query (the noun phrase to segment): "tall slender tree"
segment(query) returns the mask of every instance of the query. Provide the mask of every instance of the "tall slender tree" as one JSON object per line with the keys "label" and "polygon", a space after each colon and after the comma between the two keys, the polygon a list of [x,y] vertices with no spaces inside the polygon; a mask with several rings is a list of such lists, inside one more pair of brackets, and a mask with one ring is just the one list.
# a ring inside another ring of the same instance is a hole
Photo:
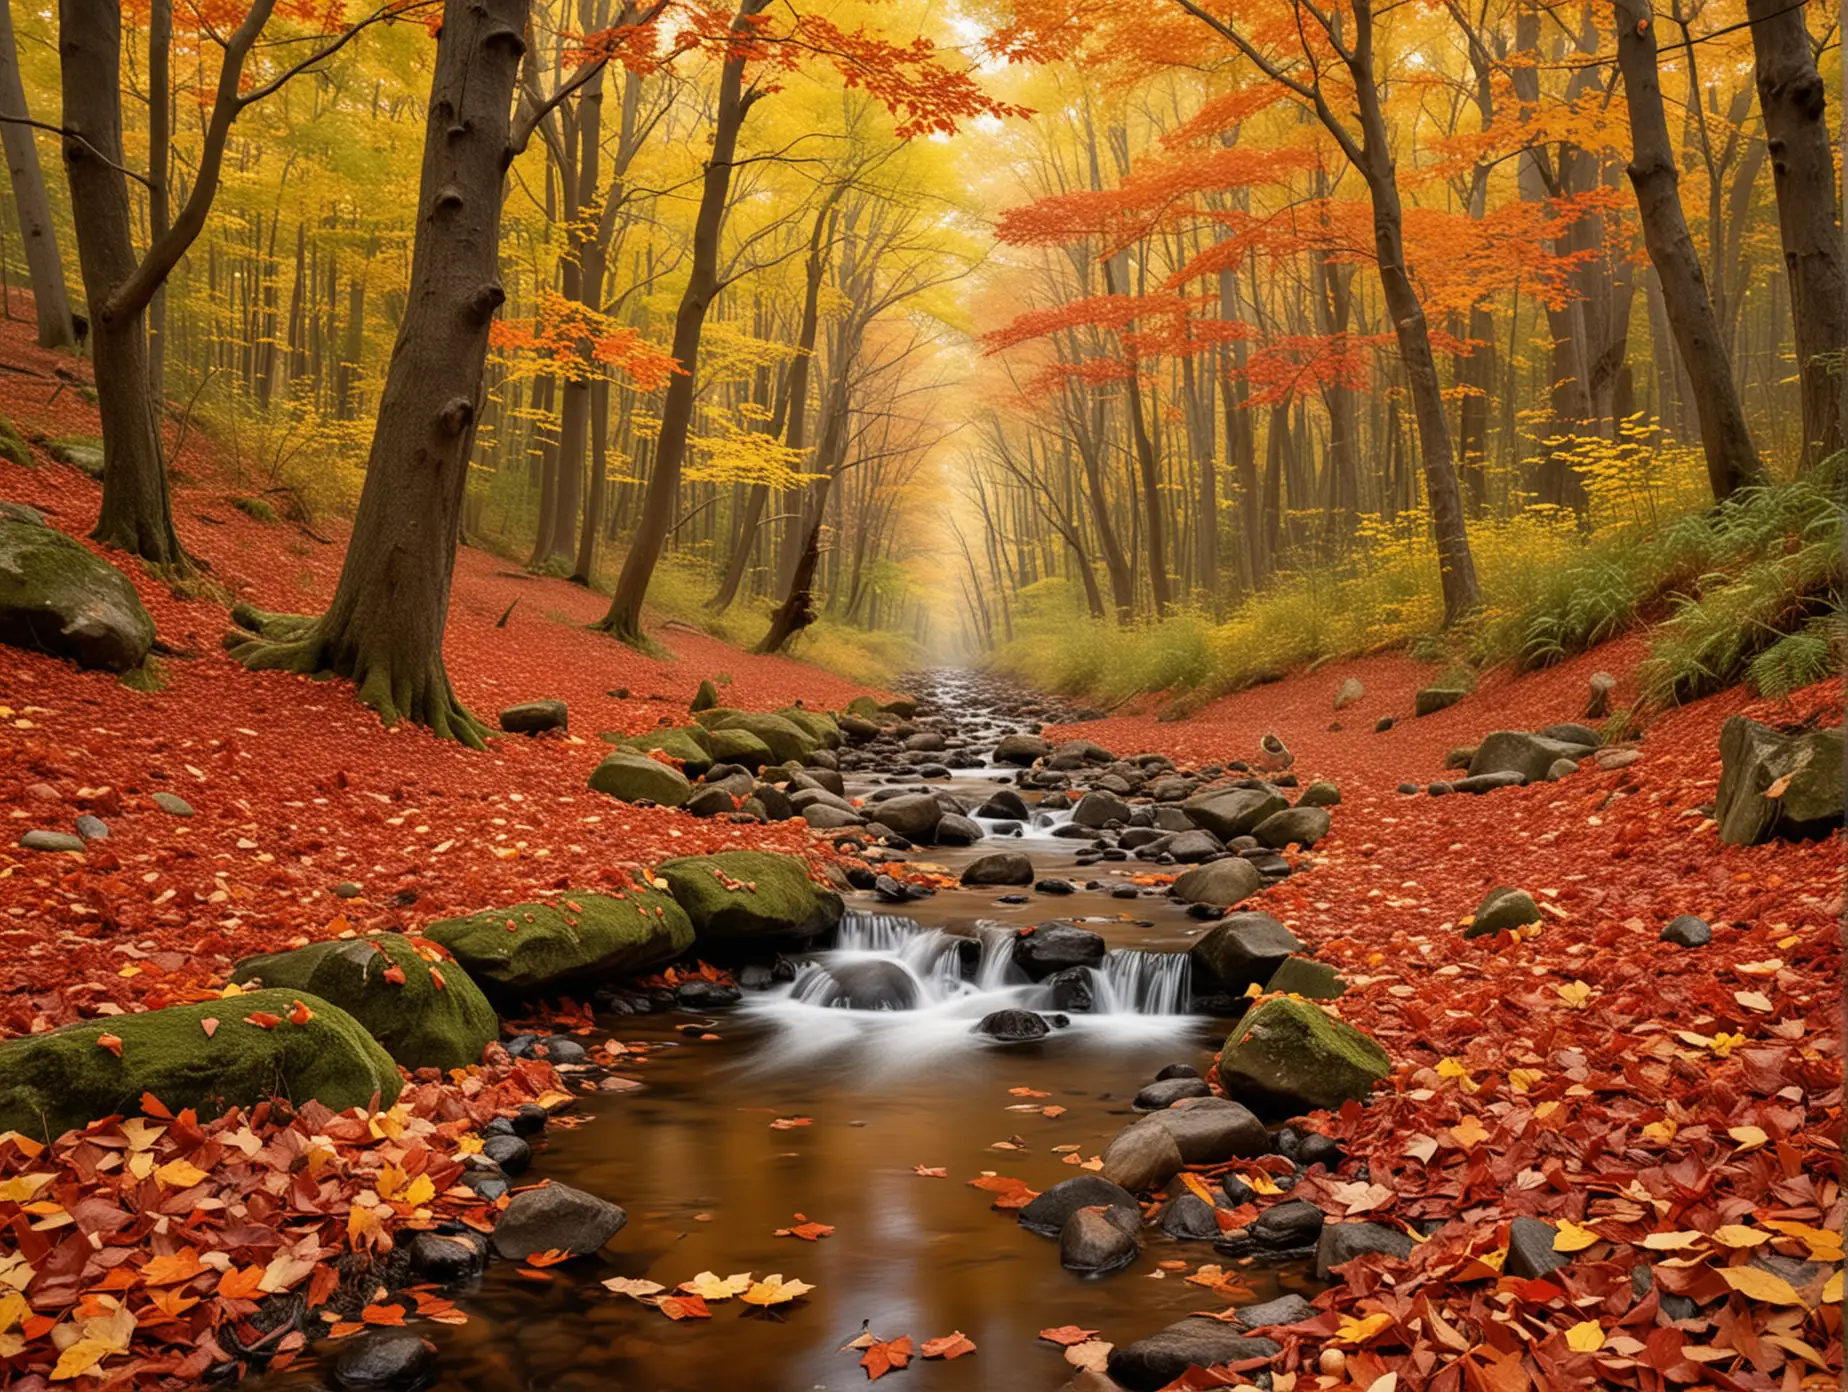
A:
{"label": "tall slender tree", "polygon": [[4,150],[16,206],[17,220],[34,295],[39,345],[48,348],[72,347],[77,340],[59,247],[19,69],[11,0],[0,6],[0,145]]}

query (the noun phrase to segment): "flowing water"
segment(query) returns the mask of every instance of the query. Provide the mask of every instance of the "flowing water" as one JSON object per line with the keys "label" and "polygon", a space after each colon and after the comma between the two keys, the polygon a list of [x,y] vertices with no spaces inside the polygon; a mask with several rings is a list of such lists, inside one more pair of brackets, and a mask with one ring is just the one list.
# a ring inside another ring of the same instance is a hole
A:
{"label": "flowing water", "polygon": [[[671,1014],[608,1021],[611,1036],[649,1048],[637,1092],[586,1097],[583,1126],[548,1130],[527,1180],[545,1176],[621,1202],[630,1222],[598,1256],[557,1267],[540,1283],[503,1261],[457,1298],[468,1325],[425,1329],[441,1348],[442,1386],[475,1389],[633,1389],[637,1392],[856,1388],[866,1382],[856,1352],[840,1350],[866,1327],[885,1339],[967,1333],[979,1351],[948,1363],[914,1364],[903,1376],[934,1389],[1057,1389],[1073,1375],[1057,1348],[1036,1338],[1040,1328],[1074,1323],[1126,1343],[1196,1310],[1223,1308],[1230,1301],[1157,1269],[1162,1260],[1215,1261],[1210,1243],[1178,1242],[1147,1226],[1137,1264],[1108,1278],[1080,1278],[1060,1268],[1056,1241],[1029,1234],[967,1182],[985,1171],[1017,1177],[1039,1190],[1085,1172],[1066,1160],[1096,1156],[1134,1115],[1129,1101],[1163,1064],[1186,1061],[1204,1069],[1227,1023],[1188,1014],[1187,945],[1205,928],[1162,899],[1115,900],[1100,891],[1007,906],[996,891],[954,889],[890,913],[861,893],[830,946],[805,958],[794,979],[715,1017],[698,1017],[713,1039],[682,1031],[695,1017]],[[1009,958],[1014,929],[1057,917],[1098,930],[1112,949],[1089,977],[1096,1006],[1035,1043],[1004,1045],[971,1032],[978,1019],[1002,1007],[1053,1010],[1049,988],[1026,980]],[[675,1285],[700,1273],[777,1272],[815,1284],[805,1301],[767,1313],[715,1302],[712,1319],[678,1322],[598,1285],[617,1275]],[[1047,834],[1067,814],[1048,813],[1020,839],[919,855],[950,867],[999,847],[1026,849],[1045,875],[1093,876],[1125,866],[1071,867],[1072,844]],[[1001,769],[963,771],[948,785],[971,803],[993,791]],[[816,1242],[773,1236],[800,1214],[835,1228]],[[313,1365],[259,1380],[266,1389],[316,1386]],[[1259,1300],[1282,1290],[1276,1273],[1241,1272]]]}

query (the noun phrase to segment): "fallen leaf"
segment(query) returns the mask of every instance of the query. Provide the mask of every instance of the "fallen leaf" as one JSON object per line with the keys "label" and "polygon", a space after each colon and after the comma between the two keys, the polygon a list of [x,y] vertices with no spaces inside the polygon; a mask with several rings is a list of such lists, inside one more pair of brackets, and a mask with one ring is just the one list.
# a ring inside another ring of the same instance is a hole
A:
{"label": "fallen leaf", "polygon": [[1042,1329],[1038,1334],[1038,1338],[1062,1346],[1072,1346],[1092,1339],[1100,1331],[1093,1329],[1084,1329],[1074,1325],[1067,1325],[1052,1328]]}
{"label": "fallen leaf", "polygon": [[711,1313],[705,1300],[697,1294],[680,1293],[662,1296],[656,1303],[658,1309],[670,1319],[677,1321],[688,1318],[703,1319],[711,1318]]}
{"label": "fallen leaf", "polygon": [[314,1017],[312,1010],[299,1000],[293,1002],[288,1018],[291,1023],[299,1026],[308,1024]]}
{"label": "fallen leaf", "polygon": [[750,1273],[741,1273],[728,1276],[722,1280],[710,1271],[703,1271],[689,1281],[680,1283],[678,1290],[686,1293],[698,1295],[707,1300],[724,1300],[743,1293],[752,1288],[752,1277]]}
{"label": "fallen leaf", "polygon": [[1583,1250],[1604,1239],[1591,1228],[1578,1225],[1569,1220],[1562,1220],[1554,1234],[1552,1245],[1555,1252],[1568,1253]]}
{"label": "fallen leaf", "polygon": [[659,1283],[640,1279],[618,1277],[607,1279],[601,1282],[602,1286],[613,1293],[628,1296],[639,1301],[647,1301],[651,1297],[661,1294],[667,1288]]}
{"label": "fallen leaf", "polygon": [[1736,1266],[1721,1269],[1717,1273],[1726,1284],[1749,1299],[1769,1304],[1804,1306],[1803,1299],[1786,1279],[1753,1266]]}
{"label": "fallen leaf", "polygon": [[925,1341],[919,1350],[924,1359],[953,1359],[976,1350],[976,1344],[959,1330],[948,1335]]}
{"label": "fallen leaf", "polygon": [[1065,1348],[1064,1356],[1067,1364],[1102,1375],[1107,1372],[1109,1355],[1115,1346],[1112,1342],[1092,1339]]}
{"label": "fallen leaf", "polygon": [[1566,1331],[1566,1340],[1569,1348],[1578,1353],[1593,1353],[1603,1348],[1605,1341],[1605,1332],[1596,1320],[1587,1320],[1575,1324]]}
{"label": "fallen leaf", "polygon": [[913,1173],[924,1177],[947,1178],[947,1169],[940,1167],[927,1167],[923,1165],[917,1165],[913,1167]]}
{"label": "fallen leaf", "polygon": [[866,1370],[868,1381],[876,1380],[890,1371],[906,1367],[911,1357],[912,1345],[908,1335],[894,1340],[883,1342],[875,1342],[867,1346],[859,1363]]}
{"label": "fallen leaf", "polygon": [[772,1274],[753,1284],[743,1293],[742,1298],[745,1303],[765,1307],[783,1304],[801,1297],[814,1289],[812,1284],[796,1280],[785,1281],[781,1274]]}
{"label": "fallen leaf", "polygon": [[780,1117],[770,1122],[770,1129],[779,1130],[785,1130],[812,1125],[813,1118],[804,1116],[795,1116],[793,1117]]}
{"label": "fallen leaf", "polygon": [[98,1036],[96,1040],[97,1046],[110,1052],[118,1058],[122,1056],[122,1040],[113,1034],[107,1033]]}
{"label": "fallen leaf", "polygon": [[1728,1134],[1738,1145],[1740,1154],[1761,1148],[1769,1142],[1769,1136],[1764,1130],[1754,1125],[1744,1125],[1728,1129]]}

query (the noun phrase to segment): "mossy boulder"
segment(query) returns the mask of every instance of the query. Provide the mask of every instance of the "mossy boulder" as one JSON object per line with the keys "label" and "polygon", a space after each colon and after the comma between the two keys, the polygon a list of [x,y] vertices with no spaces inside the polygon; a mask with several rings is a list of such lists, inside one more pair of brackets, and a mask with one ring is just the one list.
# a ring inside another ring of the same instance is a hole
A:
{"label": "mossy boulder", "polygon": [[93,478],[100,480],[104,472],[104,448],[100,438],[86,437],[60,437],[49,442],[47,448],[53,460],[75,468]]}
{"label": "mossy boulder", "polygon": [[1366,1101],[1374,1083],[1391,1074],[1391,1060],[1375,1041],[1307,1001],[1281,997],[1266,1001],[1250,1012],[1228,1038],[1219,1057],[1219,1074],[1229,1096],[1267,1117],[1286,1117],[1317,1109],[1334,1110],[1347,1100]]}
{"label": "mossy boulder", "polygon": [[635,736],[607,735],[603,737],[623,748],[645,754],[651,751],[658,751],[681,761],[682,771],[689,777],[701,776],[714,762],[711,737],[703,727],[696,725],[667,727]]}
{"label": "mossy boulder", "polygon": [[1466,939],[1488,936],[1540,922],[1541,913],[1533,897],[1525,891],[1514,887],[1500,886],[1490,890],[1480,902],[1463,934]]}
{"label": "mossy boulder", "polygon": [[19,434],[9,417],[0,413],[0,458],[22,467],[34,467],[34,461],[24,440]]}
{"label": "mossy boulder", "polygon": [[131,582],[116,568],[58,530],[6,515],[0,517],[0,642],[68,659],[83,667],[123,673],[141,666],[156,637],[154,624]]}
{"label": "mossy boulder", "polygon": [[819,745],[802,727],[782,715],[757,712],[734,712],[707,726],[714,734],[727,730],[742,730],[754,735],[767,746],[773,759],[779,762],[790,762],[800,765]]}
{"label": "mossy boulder", "polygon": [[274,507],[267,499],[254,496],[239,496],[231,499],[231,505],[239,511],[256,521],[267,524],[274,524],[280,519]]}
{"label": "mossy boulder", "polygon": [[677,807],[683,805],[691,795],[691,785],[684,774],[644,754],[628,750],[617,750],[606,756],[589,777],[588,787],[627,802],[647,800],[664,806]]}
{"label": "mossy boulder", "polygon": [[1777,838],[1819,837],[1842,825],[1844,800],[1844,740],[1841,726],[1787,735],[1742,716],[1728,716],[1721,729],[1720,751],[1722,764],[1714,811],[1720,842],[1743,846]]}
{"label": "mossy boulder", "polygon": [[664,861],[657,873],[668,882],[669,890],[689,917],[699,941],[736,943],[756,939],[804,938],[833,929],[843,916],[841,896],[813,882],[801,858],[754,851],[731,851]]}
{"label": "mossy boulder", "polygon": [[[0,1132],[12,1130],[45,1142],[106,1116],[139,1113],[142,1094],[151,1094],[170,1109],[194,1108],[205,1118],[278,1096],[299,1104],[312,1098],[335,1110],[395,1103],[404,1081],[389,1054],[359,1022],[338,1007],[308,992],[264,990],[232,997],[91,1021],[0,1043]],[[313,1014],[304,1024],[289,1019],[298,1002]],[[108,1035],[120,1040],[120,1056],[97,1042]],[[259,1013],[278,1019],[270,1029],[248,1021]],[[216,1020],[209,1036],[201,1022]]]}
{"label": "mossy boulder", "polygon": [[[313,994],[334,1004],[356,1019],[406,1070],[433,1067],[445,1071],[477,1064],[484,1046],[498,1037],[499,1019],[478,986],[459,963],[437,963],[442,985],[431,972],[432,965],[400,934],[388,933],[369,937],[328,940],[287,952],[254,956],[236,963],[231,980]],[[403,979],[391,980],[393,966]]]}
{"label": "mossy boulder", "polygon": [[789,706],[781,709],[775,713],[798,727],[820,748],[831,749],[838,748],[843,742],[843,734],[837,721],[829,714],[797,706]]}
{"label": "mossy boulder", "polygon": [[689,710],[694,713],[709,710],[719,705],[716,687],[710,679],[703,679],[690,703]]}
{"label": "mossy boulder", "polygon": [[486,910],[429,924],[424,934],[450,951],[466,971],[491,995],[521,997],[579,988],[613,977],[651,971],[688,951],[695,937],[692,922],[672,896],[650,888],[630,888],[619,895],[568,891],[555,900]]}
{"label": "mossy boulder", "polygon": [[773,754],[768,744],[750,731],[739,728],[724,728],[710,733],[713,762],[734,764],[756,771],[773,762]]}
{"label": "mossy boulder", "polygon": [[885,713],[879,702],[868,696],[858,696],[851,699],[845,707],[845,712],[858,718],[877,724],[882,723],[881,718]]}

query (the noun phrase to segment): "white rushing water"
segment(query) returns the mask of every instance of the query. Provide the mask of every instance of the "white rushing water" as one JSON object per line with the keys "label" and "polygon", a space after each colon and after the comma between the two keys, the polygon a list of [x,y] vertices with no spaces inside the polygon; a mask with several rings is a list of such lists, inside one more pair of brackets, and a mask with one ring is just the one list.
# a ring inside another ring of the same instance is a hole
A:
{"label": "white rushing water", "polygon": [[876,1069],[903,1069],[939,1061],[956,1052],[1002,1046],[972,1029],[984,1016],[1009,1007],[1068,1015],[1070,1024],[1046,1037],[1043,1048],[1084,1040],[1177,1039],[1194,1023],[1186,1011],[1190,994],[1188,955],[1115,948],[1087,974],[1094,1003],[1091,1012],[1058,1012],[1050,985],[1030,981],[1011,961],[1012,927],[977,924],[971,937],[928,928],[896,915],[849,912],[841,923],[835,948],[814,955],[791,984],[747,998],[743,1012],[776,1029],[759,1062],[782,1064],[851,1047],[857,1059]]}

